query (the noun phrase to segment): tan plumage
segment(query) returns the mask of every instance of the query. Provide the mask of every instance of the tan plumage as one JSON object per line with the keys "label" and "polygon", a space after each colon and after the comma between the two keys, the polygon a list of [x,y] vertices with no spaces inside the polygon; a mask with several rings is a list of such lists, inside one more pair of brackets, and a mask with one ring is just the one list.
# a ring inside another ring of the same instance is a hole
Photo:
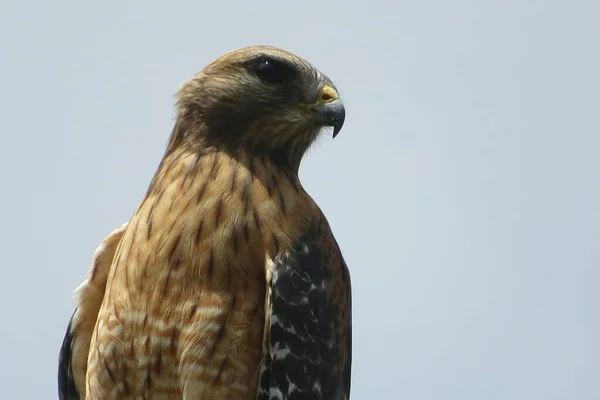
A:
{"label": "tan plumage", "polygon": [[96,250],[86,279],[75,291],[78,307],[72,317],[67,333],[72,335],[71,350],[72,357],[68,360],[63,359],[64,354],[61,350],[60,365],[70,363],[72,368],[64,373],[69,375],[75,386],[79,388],[85,388],[85,376],[87,369],[88,354],[92,334],[103,299],[110,267],[117,247],[127,226],[125,224],[112,232],[101,243]]}
{"label": "tan plumage", "polygon": [[[166,151],[146,195],[128,225],[112,233],[105,241],[81,290],[78,305],[61,351],[61,397],[79,399],[251,399],[279,392],[284,399],[301,384],[282,389],[270,366],[286,343],[285,334],[275,346],[277,323],[288,334],[293,331],[276,309],[292,303],[285,298],[303,298],[276,284],[277,278],[287,276],[277,272],[301,268],[299,258],[291,256],[299,244],[320,254],[316,276],[322,279],[319,309],[336,311],[318,322],[333,330],[318,362],[320,374],[336,374],[329,383],[307,386],[317,398],[328,398],[320,387],[330,385],[337,399],[349,397],[350,329],[350,293],[348,272],[325,218],[300,183],[297,173],[302,156],[323,125],[335,125],[337,131],[344,120],[333,84],[307,62],[283,50],[269,47],[251,47],[225,54],[184,85],[178,96],[178,117]],[[303,244],[308,233],[312,239]],[[65,389],[70,382],[75,388]]]}

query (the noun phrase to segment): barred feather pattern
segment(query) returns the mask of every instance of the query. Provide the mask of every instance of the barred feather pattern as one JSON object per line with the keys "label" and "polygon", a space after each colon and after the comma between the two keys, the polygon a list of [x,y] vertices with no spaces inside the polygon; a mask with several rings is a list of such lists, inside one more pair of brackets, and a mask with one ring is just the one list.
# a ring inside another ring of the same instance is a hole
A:
{"label": "barred feather pattern", "polygon": [[297,237],[305,225],[305,216],[311,214],[314,206],[297,181],[276,173],[265,161],[249,160],[245,164],[220,152],[201,154],[175,150],[162,164],[146,198],[131,220],[118,248],[108,279],[105,295],[91,343],[88,367],[87,392],[90,399],[145,398],[252,398],[255,393],[262,350],[265,288],[264,267],[266,259],[291,246],[291,238]]}

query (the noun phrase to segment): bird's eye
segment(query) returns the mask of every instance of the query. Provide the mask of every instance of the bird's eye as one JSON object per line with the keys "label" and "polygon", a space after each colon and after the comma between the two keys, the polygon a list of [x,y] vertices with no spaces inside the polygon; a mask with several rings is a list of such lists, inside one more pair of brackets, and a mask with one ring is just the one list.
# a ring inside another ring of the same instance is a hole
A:
{"label": "bird's eye", "polygon": [[257,77],[262,80],[269,83],[281,83],[287,80],[288,74],[286,68],[282,65],[272,60],[262,60],[256,65],[255,69]]}

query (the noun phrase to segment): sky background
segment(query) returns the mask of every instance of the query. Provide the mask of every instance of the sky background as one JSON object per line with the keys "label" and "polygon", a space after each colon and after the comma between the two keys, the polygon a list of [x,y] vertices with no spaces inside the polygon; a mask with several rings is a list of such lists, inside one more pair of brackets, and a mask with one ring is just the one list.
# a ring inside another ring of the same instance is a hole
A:
{"label": "sky background", "polygon": [[301,181],[328,217],[352,273],[354,340],[352,399],[471,400],[600,399],[600,159],[600,4],[596,1],[497,1],[465,0],[245,2],[71,1],[30,1],[0,0],[0,115],[2,195],[0,201],[2,263],[0,283],[0,381],[3,399],[57,399],[56,376],[58,351],[74,305],[72,291],[84,280],[94,249],[106,235],[129,218],[139,203],[159,162],[173,124],[175,92],[181,84],[222,53],[245,45],[268,44],[283,47],[309,60],[334,80],[344,99],[348,116],[343,131],[335,140],[325,134],[301,165]]}

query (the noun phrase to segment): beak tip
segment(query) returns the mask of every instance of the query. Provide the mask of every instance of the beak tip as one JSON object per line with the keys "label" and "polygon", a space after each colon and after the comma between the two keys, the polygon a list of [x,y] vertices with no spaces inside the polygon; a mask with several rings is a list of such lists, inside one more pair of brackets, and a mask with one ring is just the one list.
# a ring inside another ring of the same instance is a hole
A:
{"label": "beak tip", "polygon": [[335,139],[337,135],[338,135],[341,130],[342,126],[340,125],[336,125],[335,127],[334,125],[333,135],[332,135],[334,139]]}
{"label": "beak tip", "polygon": [[341,100],[337,99],[328,103],[315,105],[313,110],[316,114],[317,121],[322,126],[326,126],[333,127],[333,138],[335,138],[340,132],[345,121],[345,110],[344,105]]}
{"label": "beak tip", "polygon": [[333,126],[333,139],[337,136],[341,130],[344,124],[345,120],[345,109],[343,104],[339,99],[330,105],[328,116],[330,126]]}

